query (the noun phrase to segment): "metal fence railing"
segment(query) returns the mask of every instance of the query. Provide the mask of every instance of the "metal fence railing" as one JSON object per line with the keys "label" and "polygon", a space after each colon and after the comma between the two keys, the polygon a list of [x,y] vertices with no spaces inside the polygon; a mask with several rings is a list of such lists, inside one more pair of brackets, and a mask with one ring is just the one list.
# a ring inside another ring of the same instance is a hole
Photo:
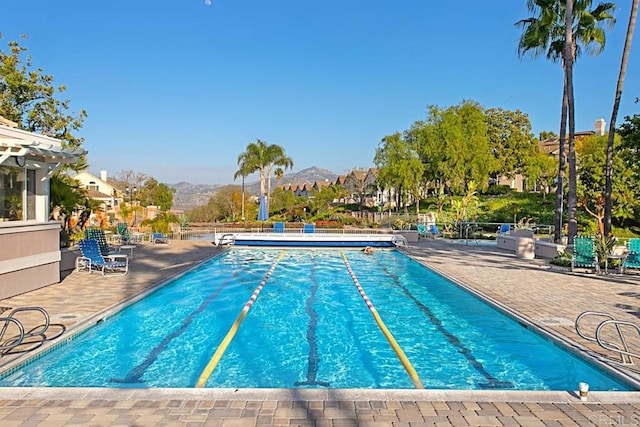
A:
{"label": "metal fence railing", "polygon": [[[215,227],[208,227],[186,228],[175,230],[169,235],[172,240],[215,240],[216,237],[224,234],[243,233],[270,233],[274,232],[273,226],[257,227],[231,227],[217,226]],[[383,230],[368,228],[349,228],[315,228],[314,233],[319,234],[328,234],[326,233],[337,234],[354,235],[363,234],[385,234],[389,233],[389,229]],[[303,233],[303,227],[285,227],[284,231],[287,233]]]}

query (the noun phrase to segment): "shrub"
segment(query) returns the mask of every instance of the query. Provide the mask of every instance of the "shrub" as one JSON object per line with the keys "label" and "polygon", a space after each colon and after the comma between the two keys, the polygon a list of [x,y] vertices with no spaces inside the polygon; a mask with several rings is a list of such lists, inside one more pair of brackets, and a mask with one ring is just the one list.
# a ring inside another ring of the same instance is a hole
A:
{"label": "shrub", "polygon": [[550,261],[551,264],[565,267],[569,267],[571,266],[572,254],[568,252],[564,252],[559,254]]}

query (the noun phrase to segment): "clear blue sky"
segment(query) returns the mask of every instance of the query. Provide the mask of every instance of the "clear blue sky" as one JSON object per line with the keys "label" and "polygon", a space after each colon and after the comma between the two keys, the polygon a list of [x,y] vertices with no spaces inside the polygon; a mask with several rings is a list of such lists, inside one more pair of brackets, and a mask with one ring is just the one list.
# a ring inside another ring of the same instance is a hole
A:
{"label": "clear blue sky", "polygon": [[[89,115],[81,132],[93,174],[105,168],[112,176],[125,169],[145,173],[164,183],[231,184],[238,154],[257,138],[282,146],[294,162],[294,172],[314,165],[342,174],[355,167],[372,167],[376,147],[383,136],[408,129],[414,121],[426,118],[427,105],[453,106],[468,98],[485,106],[527,112],[536,135],[543,130],[559,131],[562,68],[541,58],[520,60],[515,52],[521,31],[513,23],[529,16],[525,0],[434,2],[427,0],[214,0],[209,7],[204,0],[112,0],[99,2],[82,0],[5,0],[0,18],[3,46],[25,33],[30,39],[21,42],[31,54],[34,64],[55,77],[55,83],[66,85],[73,112],[85,108]],[[576,130],[592,130],[596,119],[603,118],[609,122],[631,1],[620,2],[617,12],[618,23],[609,34],[607,48],[601,56],[581,56],[575,68]],[[618,123],[640,109],[633,99],[640,95],[638,40],[635,36]]]}

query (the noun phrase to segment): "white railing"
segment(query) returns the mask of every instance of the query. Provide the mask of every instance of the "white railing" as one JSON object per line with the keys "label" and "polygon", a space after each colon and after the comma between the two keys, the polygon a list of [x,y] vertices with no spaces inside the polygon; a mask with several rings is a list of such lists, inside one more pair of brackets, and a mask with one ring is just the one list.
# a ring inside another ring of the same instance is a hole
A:
{"label": "white railing", "polygon": [[[217,226],[215,227],[202,227],[186,228],[172,232],[170,236],[172,240],[214,240],[216,236],[223,234],[244,233],[274,233],[273,227],[268,226],[262,227],[231,227]],[[361,228],[316,228],[314,233],[319,234],[337,234],[356,235],[387,234],[393,233],[393,231],[386,229],[381,230],[377,229]],[[303,228],[298,227],[287,228],[285,225],[284,233],[303,233]]]}

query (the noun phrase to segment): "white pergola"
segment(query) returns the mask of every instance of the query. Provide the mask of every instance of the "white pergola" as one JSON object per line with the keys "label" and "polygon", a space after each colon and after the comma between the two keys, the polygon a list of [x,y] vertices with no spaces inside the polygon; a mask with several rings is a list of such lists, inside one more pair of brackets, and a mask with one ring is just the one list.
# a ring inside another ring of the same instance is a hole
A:
{"label": "white pergola", "polygon": [[[0,125],[0,166],[13,157],[18,164],[25,166],[30,169],[41,169],[46,167],[46,173],[43,179],[48,179],[65,164],[77,162],[80,157],[87,152],[83,150],[77,149],[63,148],[60,142],[55,139],[10,128]],[[11,135],[16,133],[27,138],[21,138]]]}

